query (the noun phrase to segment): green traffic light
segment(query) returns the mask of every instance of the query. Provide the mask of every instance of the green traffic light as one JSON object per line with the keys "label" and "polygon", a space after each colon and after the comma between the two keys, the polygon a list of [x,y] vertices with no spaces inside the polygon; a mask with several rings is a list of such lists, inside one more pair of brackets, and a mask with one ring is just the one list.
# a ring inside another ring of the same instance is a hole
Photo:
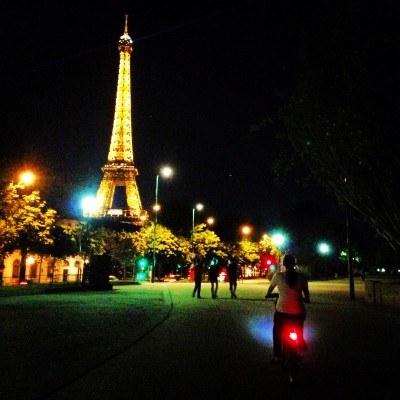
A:
{"label": "green traffic light", "polygon": [[147,266],[148,264],[148,260],[145,258],[140,258],[138,261],[138,265],[143,268]]}

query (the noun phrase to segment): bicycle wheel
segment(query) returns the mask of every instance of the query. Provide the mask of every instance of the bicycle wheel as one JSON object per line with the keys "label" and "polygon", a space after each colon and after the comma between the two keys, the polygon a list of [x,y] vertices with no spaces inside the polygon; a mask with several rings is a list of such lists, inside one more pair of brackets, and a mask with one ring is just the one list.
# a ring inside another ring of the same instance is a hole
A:
{"label": "bicycle wheel", "polygon": [[293,384],[294,383],[297,381],[298,363],[298,361],[296,357],[291,354],[288,355],[287,366],[287,371],[288,375],[289,383]]}
{"label": "bicycle wheel", "polygon": [[285,374],[287,375],[289,383],[292,384],[297,381],[298,367],[298,356],[297,349],[292,345],[288,345],[287,338],[282,336],[282,345],[281,349],[282,359],[282,367]]}

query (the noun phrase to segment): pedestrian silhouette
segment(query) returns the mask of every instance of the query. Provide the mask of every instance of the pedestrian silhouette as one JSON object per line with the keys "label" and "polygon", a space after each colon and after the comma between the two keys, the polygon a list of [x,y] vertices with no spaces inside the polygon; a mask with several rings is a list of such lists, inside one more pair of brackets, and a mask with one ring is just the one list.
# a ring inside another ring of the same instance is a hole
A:
{"label": "pedestrian silhouette", "polygon": [[218,277],[220,272],[220,268],[218,264],[216,263],[212,263],[209,268],[208,274],[209,280],[211,284],[211,291],[212,297],[213,299],[217,298],[218,286]]}
{"label": "pedestrian silhouette", "polygon": [[236,291],[237,287],[238,269],[238,265],[235,259],[233,258],[228,260],[227,271],[228,278],[229,282],[229,289],[231,293],[231,298],[237,298]]}
{"label": "pedestrian silhouette", "polygon": [[201,290],[202,274],[203,272],[201,263],[197,260],[196,259],[193,269],[193,274],[195,286],[191,297],[195,297],[197,293],[197,298],[201,298]]}

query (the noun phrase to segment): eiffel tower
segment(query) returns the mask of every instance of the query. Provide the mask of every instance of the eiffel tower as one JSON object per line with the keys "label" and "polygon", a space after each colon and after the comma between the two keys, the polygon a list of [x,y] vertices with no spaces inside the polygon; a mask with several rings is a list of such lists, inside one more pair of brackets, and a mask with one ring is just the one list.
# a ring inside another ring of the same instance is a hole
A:
{"label": "eiffel tower", "polygon": [[[104,174],[96,196],[96,202],[94,210],[88,211],[86,216],[94,218],[110,218],[136,225],[143,225],[148,218],[148,214],[142,207],[136,180],[139,171],[134,167],[131,113],[131,94],[130,61],[132,50],[133,50],[132,41],[128,33],[128,16],[125,14],[125,26],[124,33],[120,38],[118,44],[118,48],[120,55],[116,102],[112,134],[107,164],[102,169]],[[114,195],[117,187],[125,187],[127,209],[123,209],[113,208]]]}

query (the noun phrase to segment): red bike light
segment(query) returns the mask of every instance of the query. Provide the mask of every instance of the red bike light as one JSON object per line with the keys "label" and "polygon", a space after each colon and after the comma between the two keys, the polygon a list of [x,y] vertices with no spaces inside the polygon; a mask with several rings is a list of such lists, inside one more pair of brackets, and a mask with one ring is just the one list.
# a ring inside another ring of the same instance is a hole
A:
{"label": "red bike light", "polygon": [[294,341],[297,341],[298,337],[296,332],[294,331],[290,331],[289,336],[290,339]]}

